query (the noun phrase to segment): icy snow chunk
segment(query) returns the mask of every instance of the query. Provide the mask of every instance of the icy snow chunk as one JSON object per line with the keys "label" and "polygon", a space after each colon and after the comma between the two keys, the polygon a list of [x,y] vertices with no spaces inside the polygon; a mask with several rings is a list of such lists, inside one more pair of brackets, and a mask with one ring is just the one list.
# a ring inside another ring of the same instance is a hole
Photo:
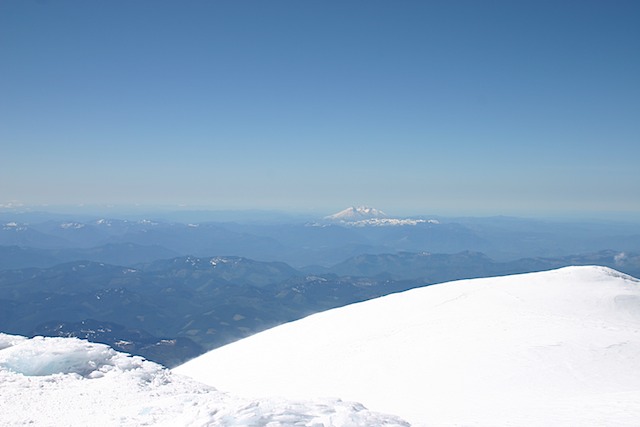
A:
{"label": "icy snow chunk", "polygon": [[88,378],[94,378],[115,367],[122,370],[129,370],[141,367],[144,360],[139,357],[132,357],[115,351],[105,344],[97,344],[74,338],[55,338],[35,337],[29,340],[22,337],[17,337],[1,334],[0,339],[0,367],[28,376],[44,376],[56,374],[75,374]]}

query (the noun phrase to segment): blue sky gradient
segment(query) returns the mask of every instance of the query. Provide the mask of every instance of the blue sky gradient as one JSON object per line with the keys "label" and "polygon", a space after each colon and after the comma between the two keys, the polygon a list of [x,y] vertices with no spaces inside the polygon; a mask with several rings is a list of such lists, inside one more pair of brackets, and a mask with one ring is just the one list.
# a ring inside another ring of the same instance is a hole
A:
{"label": "blue sky gradient", "polygon": [[249,208],[331,212],[355,204],[368,204],[393,213],[558,215],[615,213],[640,214],[640,3],[635,1],[210,1],[51,1],[5,0],[0,3],[0,204],[130,204],[239,209]]}

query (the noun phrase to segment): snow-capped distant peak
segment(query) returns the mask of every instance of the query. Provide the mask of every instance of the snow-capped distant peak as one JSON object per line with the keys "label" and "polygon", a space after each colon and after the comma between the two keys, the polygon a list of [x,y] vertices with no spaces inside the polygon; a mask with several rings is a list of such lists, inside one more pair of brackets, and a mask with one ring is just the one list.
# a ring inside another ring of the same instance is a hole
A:
{"label": "snow-capped distant peak", "polygon": [[[346,226],[353,227],[368,227],[373,226],[377,227],[398,226],[414,226],[420,224],[439,224],[439,221],[431,219],[427,220],[423,219],[401,218],[391,217],[382,211],[371,207],[363,206],[358,207],[351,207],[334,214],[324,217],[325,221],[336,223]],[[323,226],[323,224],[311,224],[315,226]]]}
{"label": "snow-capped distant peak", "polygon": [[374,208],[366,206],[361,206],[357,207],[350,207],[339,212],[326,217],[324,218],[330,220],[345,221],[353,221],[371,219],[379,219],[389,217],[384,212]]}

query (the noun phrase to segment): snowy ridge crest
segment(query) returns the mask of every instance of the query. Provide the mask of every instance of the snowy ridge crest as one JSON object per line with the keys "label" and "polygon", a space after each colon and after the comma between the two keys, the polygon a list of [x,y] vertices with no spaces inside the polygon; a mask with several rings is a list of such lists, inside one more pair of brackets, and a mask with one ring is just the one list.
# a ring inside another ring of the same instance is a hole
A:
{"label": "snowy ridge crest", "polygon": [[418,288],[323,312],[260,333],[209,352],[173,370],[246,396],[302,396],[337,395],[360,402],[374,410],[398,414],[416,426],[489,426],[594,425],[637,426],[640,408],[640,281],[606,267],[580,266],[549,271],[488,278],[462,280]]}

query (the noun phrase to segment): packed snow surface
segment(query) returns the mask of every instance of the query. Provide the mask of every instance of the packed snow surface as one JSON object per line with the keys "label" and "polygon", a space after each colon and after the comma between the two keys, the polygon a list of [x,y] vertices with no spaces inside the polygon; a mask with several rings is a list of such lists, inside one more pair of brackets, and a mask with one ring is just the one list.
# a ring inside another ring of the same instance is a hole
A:
{"label": "packed snow surface", "polygon": [[186,377],[172,373],[158,364],[117,352],[104,344],[96,344],[74,338],[31,338],[0,334],[0,426],[30,425],[39,426],[134,426],[148,425],[177,426],[377,426],[408,426],[397,417],[370,412],[360,404],[346,402],[336,399],[316,399],[312,401],[296,401],[281,399],[249,399],[234,397]]}
{"label": "packed snow surface", "polygon": [[635,279],[603,267],[569,267],[554,271],[502,277],[460,281],[425,287],[317,314],[264,332],[210,352],[173,370],[249,398],[276,396],[299,399],[334,396],[360,402],[372,410],[396,414],[419,426],[637,426],[640,419],[640,283]]}

